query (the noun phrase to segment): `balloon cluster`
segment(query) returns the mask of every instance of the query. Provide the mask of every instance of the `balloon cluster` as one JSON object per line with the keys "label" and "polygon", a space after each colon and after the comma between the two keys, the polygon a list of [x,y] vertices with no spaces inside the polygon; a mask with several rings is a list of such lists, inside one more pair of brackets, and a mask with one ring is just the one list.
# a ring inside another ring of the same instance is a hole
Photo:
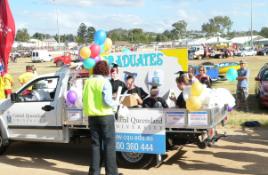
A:
{"label": "balloon cluster", "polygon": [[185,98],[186,102],[186,106],[187,110],[192,111],[197,111],[201,108],[202,104],[201,99],[200,97],[203,92],[204,92],[205,86],[201,84],[198,80],[195,80],[192,85],[188,91],[188,92],[187,96],[186,94],[184,95],[188,97],[186,100]]}
{"label": "balloon cluster", "polygon": [[192,85],[190,88],[190,86],[184,89],[182,93],[184,98],[186,102],[186,107],[190,112],[202,110],[200,109],[210,109],[216,107],[217,107],[221,108],[228,104],[228,111],[230,112],[233,108],[235,105],[235,99],[229,91],[223,88],[213,89],[208,88],[204,85],[203,85],[197,80],[195,80]]}
{"label": "balloon cluster", "polygon": [[82,47],[79,51],[79,54],[82,59],[84,68],[90,70],[88,69],[92,69],[98,61],[102,60],[102,56],[107,55],[111,52],[112,46],[112,41],[109,37],[108,39],[106,32],[103,30],[99,30],[94,33],[94,44],[93,42],[90,46],[86,46]]}
{"label": "balloon cluster", "polygon": [[[103,30],[99,30],[94,33],[94,41],[91,45],[87,46],[81,47],[79,51],[80,60],[83,62],[83,67],[88,70],[92,69],[98,61],[103,60],[102,56],[109,55],[112,49],[112,41],[109,37],[108,39],[106,32]],[[70,89],[65,95],[66,104],[71,107],[73,106],[78,107],[76,108],[82,107],[82,87],[77,87],[76,85],[72,85]]]}

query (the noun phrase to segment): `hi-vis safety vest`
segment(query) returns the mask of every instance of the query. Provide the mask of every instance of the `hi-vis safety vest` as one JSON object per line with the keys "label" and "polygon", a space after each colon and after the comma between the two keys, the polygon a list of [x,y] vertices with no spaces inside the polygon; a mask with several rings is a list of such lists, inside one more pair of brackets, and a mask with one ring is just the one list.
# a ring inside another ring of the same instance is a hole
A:
{"label": "hi-vis safety vest", "polygon": [[4,79],[0,74],[0,100],[2,100],[6,98],[5,93],[4,80]]}
{"label": "hi-vis safety vest", "polygon": [[91,77],[86,80],[83,91],[83,112],[85,116],[90,116],[88,117],[95,116],[104,116],[111,115],[114,113],[113,112],[112,108],[103,104],[103,96],[102,94],[104,85],[107,80],[103,77],[99,76],[101,77]]}
{"label": "hi-vis safety vest", "polygon": [[3,78],[4,80],[4,84],[5,90],[11,90],[14,83],[14,81],[11,75],[9,74],[5,74]]}

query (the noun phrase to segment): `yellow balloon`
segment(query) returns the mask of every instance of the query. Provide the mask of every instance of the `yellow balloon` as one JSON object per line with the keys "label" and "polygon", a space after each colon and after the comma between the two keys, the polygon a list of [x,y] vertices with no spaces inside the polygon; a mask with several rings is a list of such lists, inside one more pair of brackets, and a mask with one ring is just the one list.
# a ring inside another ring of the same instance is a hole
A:
{"label": "yellow balloon", "polygon": [[80,54],[79,52],[80,56],[81,57],[84,59],[86,59],[90,57],[91,53],[91,51],[89,47],[82,47],[80,50]]}
{"label": "yellow balloon", "polygon": [[199,96],[203,93],[204,89],[204,86],[197,80],[192,84],[191,89],[191,95],[195,96]]}
{"label": "yellow balloon", "polygon": [[107,51],[111,50],[112,48],[112,40],[110,38],[106,38],[104,45],[104,50]]}
{"label": "yellow balloon", "polygon": [[190,96],[188,100],[186,102],[186,106],[187,110],[189,110],[191,112],[200,110],[202,105],[200,98],[196,96]]}

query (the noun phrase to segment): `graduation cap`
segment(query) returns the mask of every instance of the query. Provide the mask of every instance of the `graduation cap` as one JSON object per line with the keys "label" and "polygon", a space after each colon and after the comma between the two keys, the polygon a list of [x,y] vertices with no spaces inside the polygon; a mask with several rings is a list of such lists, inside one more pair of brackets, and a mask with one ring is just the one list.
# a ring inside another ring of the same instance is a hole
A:
{"label": "graduation cap", "polygon": [[112,67],[110,68],[118,68],[120,66],[118,64],[114,63],[111,64]]}
{"label": "graduation cap", "polygon": [[137,77],[137,73],[127,72],[129,71],[125,71],[123,72],[125,75],[125,80],[126,80],[131,77],[136,78]]}

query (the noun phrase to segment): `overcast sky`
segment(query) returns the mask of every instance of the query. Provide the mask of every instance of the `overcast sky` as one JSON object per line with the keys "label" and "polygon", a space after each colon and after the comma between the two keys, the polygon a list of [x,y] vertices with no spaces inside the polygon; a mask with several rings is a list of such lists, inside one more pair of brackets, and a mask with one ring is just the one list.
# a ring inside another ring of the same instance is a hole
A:
{"label": "overcast sky", "polygon": [[[224,15],[229,16],[234,23],[232,29],[238,31],[250,30],[250,0],[55,0],[55,2],[52,0],[9,0],[10,4],[15,20],[17,29],[26,27],[31,34],[38,32],[53,34],[57,34],[57,10],[59,18],[60,33],[76,33],[79,24],[83,22],[98,29],[102,29],[109,30],[115,28],[123,28],[127,29],[134,28],[141,28],[147,31],[162,32],[166,29],[170,29],[171,24],[179,20],[185,20],[188,24],[188,29],[193,30],[200,30],[202,24],[212,17],[218,15]],[[253,0],[253,29],[259,30],[264,26],[268,26],[268,0]]]}

